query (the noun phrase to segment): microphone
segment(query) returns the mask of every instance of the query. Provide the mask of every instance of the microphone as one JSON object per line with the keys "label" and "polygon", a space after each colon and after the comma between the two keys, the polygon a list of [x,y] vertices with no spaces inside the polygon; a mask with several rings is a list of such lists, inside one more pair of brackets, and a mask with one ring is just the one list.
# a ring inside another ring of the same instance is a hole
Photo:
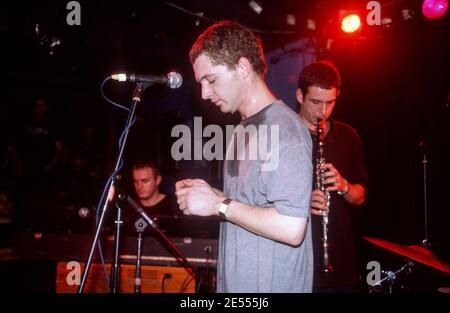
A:
{"label": "microphone", "polygon": [[119,81],[126,81],[146,83],[155,84],[163,84],[168,85],[171,89],[179,88],[182,84],[183,80],[181,74],[175,72],[171,72],[166,75],[154,75],[132,74],[127,74],[123,73],[111,75],[111,79]]}

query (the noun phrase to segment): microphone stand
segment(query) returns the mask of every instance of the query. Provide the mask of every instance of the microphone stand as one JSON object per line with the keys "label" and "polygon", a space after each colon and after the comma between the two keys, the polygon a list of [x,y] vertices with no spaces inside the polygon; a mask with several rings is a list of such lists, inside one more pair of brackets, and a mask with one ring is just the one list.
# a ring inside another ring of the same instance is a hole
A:
{"label": "microphone stand", "polygon": [[166,246],[174,253],[176,258],[178,262],[182,264],[195,279],[200,283],[200,276],[194,268],[188,261],[184,256],[180,249],[160,230],[158,225],[149,217],[140,205],[136,203],[133,198],[128,195],[119,195],[119,199],[127,201],[141,216],[158,234],[161,238]]}
{"label": "microphone stand", "polygon": [[110,270],[110,278],[111,276],[110,285],[110,289],[111,293],[117,293],[120,285],[120,263],[119,254],[120,248],[121,228],[123,223],[122,218],[122,210],[119,205],[116,205],[117,210],[117,214],[115,224],[114,248],[114,258],[113,263]]}
{"label": "microphone stand", "polygon": [[422,155],[422,164],[423,186],[423,198],[424,220],[424,233],[425,237],[422,241],[421,245],[426,248],[430,248],[430,244],[428,240],[428,215],[427,184],[427,167],[428,159],[427,161],[428,148],[428,144],[426,138],[421,136],[419,139],[418,147]]}
{"label": "microphone stand", "polygon": [[425,237],[423,241],[422,240],[422,245],[427,248],[431,246],[428,240],[428,217],[427,196],[427,163],[428,163],[427,159],[427,155],[425,151],[423,153],[423,158],[422,162],[423,166],[423,194],[424,200],[423,198],[424,204],[424,231]]}
{"label": "microphone stand", "polygon": [[137,256],[136,260],[135,279],[135,293],[141,293],[141,259],[142,235],[145,229],[148,225],[144,220],[143,218],[139,218],[135,223],[135,227],[138,234],[137,243]]}
{"label": "microphone stand", "polygon": [[[132,98],[133,100],[125,126],[125,131],[122,143],[119,148],[119,152],[115,164],[114,173],[117,173],[120,169],[123,158],[123,155],[126,144],[129,129],[134,121],[137,104],[141,101],[142,92],[151,84],[145,83],[137,83]],[[83,293],[90,267],[92,262],[93,256],[100,234],[109,203],[107,197],[103,197],[98,207],[102,209],[101,215],[97,227],[90,251],[87,259],[78,291],[78,293]],[[113,275],[110,286],[110,290],[114,293],[117,292],[119,281],[118,261],[119,263],[118,253],[120,238],[121,214],[121,210],[119,207],[117,211],[116,226],[114,264],[112,264],[111,270]],[[109,195],[118,178],[115,175],[113,179],[108,185],[107,190],[108,190],[107,194]]]}

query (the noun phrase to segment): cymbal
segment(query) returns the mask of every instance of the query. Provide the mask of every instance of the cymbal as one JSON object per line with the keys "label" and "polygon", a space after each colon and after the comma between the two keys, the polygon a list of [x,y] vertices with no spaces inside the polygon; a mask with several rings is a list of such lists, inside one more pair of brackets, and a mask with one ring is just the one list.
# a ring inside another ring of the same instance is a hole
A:
{"label": "cymbal", "polygon": [[381,239],[365,236],[363,236],[364,239],[378,246],[395,253],[413,260],[424,264],[439,270],[450,274],[450,264],[438,259],[431,251],[424,247],[417,245],[411,245],[407,246],[389,242]]}

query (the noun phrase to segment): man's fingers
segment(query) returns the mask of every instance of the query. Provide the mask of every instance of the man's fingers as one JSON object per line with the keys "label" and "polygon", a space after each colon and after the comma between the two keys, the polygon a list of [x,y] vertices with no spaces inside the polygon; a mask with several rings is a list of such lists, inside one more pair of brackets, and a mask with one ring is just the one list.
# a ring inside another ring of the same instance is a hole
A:
{"label": "man's fingers", "polygon": [[177,190],[175,193],[176,196],[179,197],[185,196],[185,195],[189,190],[189,188],[184,188]]}
{"label": "man's fingers", "polygon": [[320,210],[312,209],[311,207],[311,213],[315,215],[322,216],[324,215],[324,211]]}
{"label": "man's fingers", "polygon": [[319,210],[327,210],[326,202],[324,201],[312,201],[310,207]]}
{"label": "man's fingers", "polygon": [[333,177],[337,176],[337,175],[336,171],[332,170],[328,170],[328,171],[321,173],[321,177],[324,178]]}
{"label": "man's fingers", "polygon": [[187,205],[184,201],[180,203],[179,202],[179,207],[181,211],[183,211],[187,209]]}
{"label": "man's fingers", "polygon": [[336,184],[338,183],[338,179],[335,177],[330,177],[328,178],[327,178],[323,180],[323,184],[326,185]]}
{"label": "man's fingers", "polygon": [[336,191],[340,188],[339,187],[336,183],[336,185],[333,185],[326,188],[328,192],[329,191]]}
{"label": "man's fingers", "polygon": [[315,189],[314,191],[313,189],[312,196],[316,195],[320,195],[324,196],[324,193],[319,189]]}
{"label": "man's fingers", "polygon": [[205,180],[201,179],[195,179],[191,180],[193,181],[192,183],[196,185],[208,185],[208,184]]}
{"label": "man's fingers", "polygon": [[195,186],[197,184],[194,179],[182,179],[184,180],[177,181],[175,187],[176,185],[176,189],[181,189],[183,188]]}
{"label": "man's fingers", "polygon": [[108,197],[108,202],[111,202],[113,200],[115,192],[115,188],[116,187],[112,186],[109,192]]}
{"label": "man's fingers", "polygon": [[326,200],[324,195],[320,195],[316,194],[314,195],[312,195],[311,200],[311,201],[318,202],[324,202]]}
{"label": "man's fingers", "polygon": [[175,185],[175,188],[178,192],[178,190],[182,190],[183,188],[187,188],[191,187],[208,185],[208,183],[202,179],[185,179],[183,180],[177,181]]}
{"label": "man's fingers", "polygon": [[175,187],[176,191],[177,191],[189,186],[189,180],[191,179],[185,179],[183,180],[177,181],[175,185]]}
{"label": "man's fingers", "polygon": [[177,202],[179,205],[184,202],[185,202],[185,196],[183,195],[181,196],[177,196]]}
{"label": "man's fingers", "polygon": [[320,168],[322,169],[333,170],[334,168],[333,164],[331,163],[325,163],[321,165]]}

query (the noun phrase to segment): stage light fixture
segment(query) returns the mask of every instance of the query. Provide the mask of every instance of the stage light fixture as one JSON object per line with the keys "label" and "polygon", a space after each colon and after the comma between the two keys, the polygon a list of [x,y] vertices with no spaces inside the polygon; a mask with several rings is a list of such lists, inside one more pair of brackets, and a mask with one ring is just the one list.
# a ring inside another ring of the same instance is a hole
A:
{"label": "stage light fixture", "polygon": [[429,19],[437,19],[443,16],[447,12],[448,8],[448,0],[424,0],[422,6],[422,12],[425,17]]}
{"label": "stage light fixture", "polygon": [[253,11],[257,14],[259,15],[262,12],[263,8],[260,2],[256,1],[250,1],[248,4]]}
{"label": "stage light fixture", "polygon": [[341,28],[344,32],[349,33],[353,33],[360,29],[361,25],[361,21],[359,16],[356,14],[349,14],[343,18],[341,24]]}

